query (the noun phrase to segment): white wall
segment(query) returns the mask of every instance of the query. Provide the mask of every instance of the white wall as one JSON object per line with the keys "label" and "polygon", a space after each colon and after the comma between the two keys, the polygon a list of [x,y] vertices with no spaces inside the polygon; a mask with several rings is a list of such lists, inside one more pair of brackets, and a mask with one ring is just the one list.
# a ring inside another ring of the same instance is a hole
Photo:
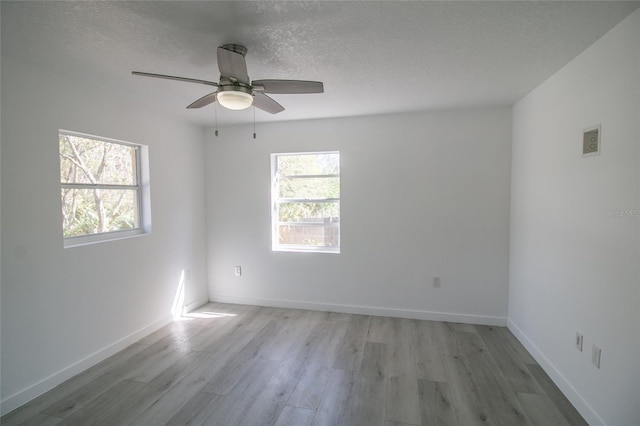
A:
{"label": "white wall", "polygon": [[[182,270],[191,270],[191,281],[187,287],[186,303],[207,301],[204,226],[204,194],[203,133],[201,128],[158,116],[105,89],[84,87],[75,82],[37,70],[3,56],[2,61],[2,204],[2,337],[2,410],[6,412],[166,322],[170,317],[170,312]],[[58,147],[58,129],[71,130],[148,145],[150,154],[152,234],[135,238],[68,249],[63,248],[61,222]]]}
{"label": "white wall", "polygon": [[[509,309],[509,325],[590,423],[620,425],[640,424],[640,347],[639,207],[640,29],[640,11],[637,11],[513,107],[513,143]],[[581,158],[582,129],[602,123],[602,155],[590,158]],[[590,356],[593,343],[602,348],[601,369],[593,367]],[[584,334],[584,352],[580,352],[573,346],[576,331]],[[621,217],[607,215],[607,211],[631,211]]]}
{"label": "white wall", "polygon": [[[322,309],[506,325],[507,301],[510,149],[511,129],[510,108],[481,109],[265,124],[258,124],[258,139],[252,140],[252,126],[220,127],[220,137],[208,133],[206,150],[209,292],[211,300]],[[341,254],[320,254],[272,252],[270,232],[270,152],[339,150],[341,154]],[[433,275],[442,276],[442,288],[433,289],[431,281]],[[242,266],[243,276],[234,277],[234,265]]]}

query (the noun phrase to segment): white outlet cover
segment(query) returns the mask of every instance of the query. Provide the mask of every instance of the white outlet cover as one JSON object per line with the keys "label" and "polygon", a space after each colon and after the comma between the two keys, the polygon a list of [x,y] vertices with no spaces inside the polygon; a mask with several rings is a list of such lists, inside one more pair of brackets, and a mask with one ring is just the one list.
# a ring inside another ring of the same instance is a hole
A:
{"label": "white outlet cover", "polygon": [[601,126],[599,123],[598,125],[584,129],[583,132],[582,145],[582,149],[583,157],[588,157],[600,155],[601,151]]}

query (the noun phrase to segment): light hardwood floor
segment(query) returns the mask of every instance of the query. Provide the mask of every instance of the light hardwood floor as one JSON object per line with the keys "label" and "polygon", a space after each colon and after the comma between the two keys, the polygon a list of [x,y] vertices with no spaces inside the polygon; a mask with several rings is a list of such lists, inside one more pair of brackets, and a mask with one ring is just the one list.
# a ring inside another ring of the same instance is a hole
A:
{"label": "light hardwood floor", "polygon": [[192,313],[189,317],[170,324],[0,419],[1,425],[294,425],[379,425],[390,426],[413,425],[585,425],[584,421],[535,361],[506,328],[264,307],[211,303]]}

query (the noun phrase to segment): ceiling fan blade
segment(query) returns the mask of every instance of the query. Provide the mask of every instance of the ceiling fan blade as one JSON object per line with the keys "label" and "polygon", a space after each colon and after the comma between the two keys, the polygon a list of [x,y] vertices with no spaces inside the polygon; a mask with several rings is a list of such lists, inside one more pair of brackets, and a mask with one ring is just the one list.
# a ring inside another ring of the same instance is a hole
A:
{"label": "ceiling fan blade", "polygon": [[196,79],[181,77],[165,75],[149,73],[144,72],[132,71],[132,75],[140,76],[158,78],[179,81],[194,83],[202,84],[211,86],[218,87],[218,83],[214,82]]}
{"label": "ceiling fan blade", "polygon": [[323,83],[315,81],[289,80],[282,80],[267,79],[263,80],[254,80],[251,85],[254,86],[254,90],[260,90],[265,93],[278,94],[295,94],[318,93],[323,93],[324,91]]}
{"label": "ceiling fan blade", "polygon": [[[217,60],[221,76],[227,78],[248,84],[249,84],[249,80],[245,58],[243,52],[247,53],[245,47],[234,45],[226,45],[217,47]],[[229,50],[234,48],[237,50]]]}
{"label": "ceiling fan blade", "polygon": [[254,95],[253,105],[258,108],[269,113],[274,114],[284,111],[284,107],[274,100],[268,96],[262,93],[258,92],[254,92],[253,97]]}
{"label": "ceiling fan blade", "polygon": [[208,94],[199,99],[195,101],[186,108],[190,109],[201,108],[210,104],[216,101],[217,92],[213,92],[213,93]]}

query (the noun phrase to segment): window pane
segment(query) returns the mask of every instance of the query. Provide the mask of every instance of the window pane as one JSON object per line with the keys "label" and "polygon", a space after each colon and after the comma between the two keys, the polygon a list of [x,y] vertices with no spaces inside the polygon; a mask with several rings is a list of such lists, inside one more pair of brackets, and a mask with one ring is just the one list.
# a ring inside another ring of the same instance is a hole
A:
{"label": "window pane", "polygon": [[272,154],[273,168],[272,183],[273,223],[272,234],[273,250],[290,251],[308,251],[340,253],[340,152],[317,153]]}
{"label": "window pane", "polygon": [[315,223],[322,223],[326,221],[333,222],[339,222],[339,202],[333,202],[286,203],[279,203],[278,218],[279,222]]}
{"label": "window pane", "polygon": [[59,134],[60,171],[62,183],[106,184],[121,185],[137,185],[137,174],[136,147],[64,134]]}
{"label": "window pane", "polygon": [[300,178],[290,179],[284,178],[279,180],[279,197],[284,198],[321,199],[328,198],[340,198],[340,177],[328,177],[326,178]]}
{"label": "window pane", "polygon": [[312,175],[340,174],[340,170],[339,153],[317,153],[314,154],[279,155],[277,158],[277,176]]}
{"label": "window pane", "polygon": [[281,225],[278,227],[279,235],[279,244],[290,245],[325,247],[339,247],[339,223],[323,223],[316,225]]}
{"label": "window pane", "polygon": [[70,237],[100,233],[139,228],[138,217],[138,190],[81,189],[71,188],[62,188],[62,195],[63,233],[65,238]]}

